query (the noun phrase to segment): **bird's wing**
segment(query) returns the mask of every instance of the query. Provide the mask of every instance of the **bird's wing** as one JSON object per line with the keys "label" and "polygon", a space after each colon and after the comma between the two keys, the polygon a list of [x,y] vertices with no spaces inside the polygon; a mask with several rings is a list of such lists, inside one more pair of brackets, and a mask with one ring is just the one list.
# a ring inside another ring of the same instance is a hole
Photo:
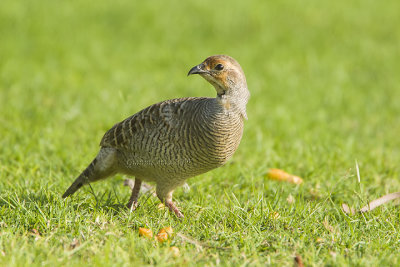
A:
{"label": "bird's wing", "polygon": [[194,101],[201,99],[202,98],[180,98],[178,99],[167,100],[150,106],[142,110],[128,118],[116,124],[109,130],[105,134],[100,142],[100,146],[105,147],[110,147],[131,150],[137,145],[134,144],[147,135],[154,134],[160,131],[166,131],[174,127],[179,127],[179,119],[185,111],[188,103]]}

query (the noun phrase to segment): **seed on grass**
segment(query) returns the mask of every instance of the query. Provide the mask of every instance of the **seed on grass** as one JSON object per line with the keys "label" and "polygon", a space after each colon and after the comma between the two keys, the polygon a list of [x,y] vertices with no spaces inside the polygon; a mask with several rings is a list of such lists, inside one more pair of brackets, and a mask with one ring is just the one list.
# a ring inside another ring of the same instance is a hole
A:
{"label": "seed on grass", "polygon": [[[173,231],[172,227],[168,226],[161,229],[155,237],[155,238],[158,242],[162,243],[166,241],[172,236],[173,232]],[[139,233],[140,235],[148,238],[152,238],[153,236],[153,234],[151,230],[146,228],[139,228]]]}
{"label": "seed on grass", "polygon": [[162,243],[166,241],[170,238],[172,237],[173,232],[173,228],[169,226],[161,229],[160,230],[157,235],[156,238],[160,243]]}
{"label": "seed on grass", "polygon": [[139,235],[149,238],[152,238],[153,236],[153,234],[151,230],[146,228],[139,228]]}
{"label": "seed on grass", "polygon": [[156,237],[158,242],[162,243],[168,240],[168,234],[165,232],[161,233],[158,233]]}
{"label": "seed on grass", "polygon": [[270,179],[280,181],[284,181],[295,184],[300,184],[303,182],[302,178],[299,177],[288,173],[282,170],[278,169],[269,169],[267,176]]}
{"label": "seed on grass", "polygon": [[165,227],[160,230],[159,233],[167,233],[169,237],[170,236],[173,234],[173,230],[172,227],[168,226],[169,227]]}

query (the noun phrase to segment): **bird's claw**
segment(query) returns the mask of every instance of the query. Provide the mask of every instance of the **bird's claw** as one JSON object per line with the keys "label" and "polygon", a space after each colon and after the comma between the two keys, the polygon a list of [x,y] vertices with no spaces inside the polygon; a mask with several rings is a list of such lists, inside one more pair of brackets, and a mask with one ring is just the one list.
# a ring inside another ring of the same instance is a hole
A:
{"label": "bird's claw", "polygon": [[176,206],[172,201],[166,201],[165,204],[169,209],[170,211],[174,212],[177,217],[179,218],[183,218],[184,216],[179,210]]}

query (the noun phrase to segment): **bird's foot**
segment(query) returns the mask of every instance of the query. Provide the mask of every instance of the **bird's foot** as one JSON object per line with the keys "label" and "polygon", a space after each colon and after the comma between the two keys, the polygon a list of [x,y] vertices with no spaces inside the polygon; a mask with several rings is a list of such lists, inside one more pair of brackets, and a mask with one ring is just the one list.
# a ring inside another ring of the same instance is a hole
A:
{"label": "bird's foot", "polygon": [[137,201],[129,201],[127,205],[126,205],[128,209],[130,209],[132,211],[136,210],[136,209],[139,205]]}
{"label": "bird's foot", "polygon": [[172,201],[166,201],[165,204],[169,209],[170,211],[175,213],[175,215],[179,218],[183,218],[184,216],[179,210],[176,206]]}

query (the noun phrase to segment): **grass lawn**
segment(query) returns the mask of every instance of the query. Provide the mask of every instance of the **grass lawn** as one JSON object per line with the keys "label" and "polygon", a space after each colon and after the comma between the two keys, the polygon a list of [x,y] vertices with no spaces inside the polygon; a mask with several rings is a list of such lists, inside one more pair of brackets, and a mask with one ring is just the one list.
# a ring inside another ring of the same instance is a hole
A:
{"label": "grass lawn", "polygon": [[[2,0],[0,4],[0,266],[108,266],[132,266],[145,265],[174,266],[215,265],[292,266],[296,255],[300,255],[306,266],[336,265],[371,266],[400,265],[400,208],[392,203],[367,213],[350,216],[341,211],[343,201],[354,207],[364,206],[368,201],[400,189],[400,4],[397,0],[379,1],[319,1],[315,0],[251,1],[84,1],[26,1]],[[211,54],[229,54],[238,60],[244,69],[252,96],[248,105],[248,117],[241,145],[231,161],[226,166],[188,180],[191,189],[189,193],[177,188],[174,197],[186,218],[180,219],[157,207],[159,200],[149,194],[140,196],[141,207],[131,214],[124,206],[130,195],[121,175],[82,189],[71,198],[64,200],[60,196],[97,153],[102,135],[115,123],[151,104],[165,99],[189,96],[215,96],[214,88],[199,77],[186,77],[188,70]],[[155,232],[169,225],[178,233],[209,246],[195,245],[177,236],[169,243],[158,244],[138,235],[138,227],[150,228]],[[302,177],[305,183],[297,185],[269,180],[265,175],[269,168],[279,168]],[[179,248],[180,256],[176,257],[168,250],[172,245]],[[361,183],[356,177],[355,160],[360,166]]]}

